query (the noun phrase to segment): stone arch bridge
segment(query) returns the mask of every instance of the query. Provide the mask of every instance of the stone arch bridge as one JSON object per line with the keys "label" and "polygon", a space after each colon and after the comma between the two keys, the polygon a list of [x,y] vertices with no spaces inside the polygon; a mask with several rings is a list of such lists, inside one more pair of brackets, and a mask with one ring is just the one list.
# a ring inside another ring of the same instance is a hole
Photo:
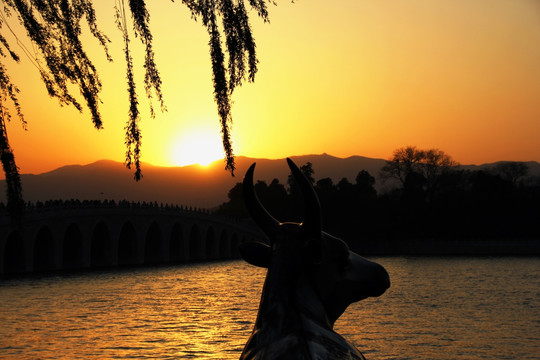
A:
{"label": "stone arch bridge", "polygon": [[246,240],[261,239],[261,233],[251,224],[196,211],[188,211],[178,207],[148,206],[63,206],[35,209],[25,213],[22,227],[13,227],[8,216],[0,216],[0,275],[6,274],[127,266],[238,258],[238,244]]}

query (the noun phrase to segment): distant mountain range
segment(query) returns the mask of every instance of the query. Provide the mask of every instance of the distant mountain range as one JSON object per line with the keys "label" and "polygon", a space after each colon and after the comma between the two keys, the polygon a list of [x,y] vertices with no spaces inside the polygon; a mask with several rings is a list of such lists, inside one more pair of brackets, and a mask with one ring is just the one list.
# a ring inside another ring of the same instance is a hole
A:
{"label": "distant mountain range", "polygon": [[[224,170],[224,163],[221,159],[205,167],[194,165],[179,167],[159,167],[143,163],[143,180],[134,182],[132,172],[124,167],[122,163],[106,160],[102,160],[86,165],[72,165],[61,167],[55,170],[37,175],[29,174],[21,174],[24,199],[31,202],[55,199],[72,199],[87,200],[106,199],[154,202],[206,208],[213,208],[228,200],[227,195],[229,190],[238,182],[242,181],[244,173],[253,162],[257,163],[255,178],[269,183],[275,178],[285,185],[289,171],[285,160],[255,159],[240,156],[236,158],[237,168],[235,178]],[[336,183],[344,177],[354,183],[359,171],[366,170],[376,178],[386,160],[355,156],[344,158],[338,158],[327,154],[290,157],[300,166],[310,161],[313,165],[315,179],[330,177]],[[540,162],[528,162],[530,175],[540,175]],[[463,168],[474,169],[491,166],[495,164],[486,164],[478,166],[468,165]],[[0,191],[0,201],[5,202],[5,193]],[[0,180],[0,188],[5,189],[5,180]],[[381,182],[377,180],[376,187],[381,190]]]}

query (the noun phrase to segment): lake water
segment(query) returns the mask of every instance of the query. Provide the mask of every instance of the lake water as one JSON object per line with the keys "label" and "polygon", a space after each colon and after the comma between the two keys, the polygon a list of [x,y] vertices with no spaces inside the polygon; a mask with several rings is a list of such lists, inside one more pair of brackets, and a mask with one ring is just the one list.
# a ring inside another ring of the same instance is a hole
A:
{"label": "lake water", "polygon": [[[0,359],[93,359],[156,358],[237,359],[251,331],[256,316],[265,270],[250,266],[240,261],[170,267],[136,269],[0,281]],[[382,297],[353,304],[336,323],[336,330],[359,348],[368,359],[540,359],[540,258],[403,258],[374,258],[386,267],[391,277],[392,286]]]}

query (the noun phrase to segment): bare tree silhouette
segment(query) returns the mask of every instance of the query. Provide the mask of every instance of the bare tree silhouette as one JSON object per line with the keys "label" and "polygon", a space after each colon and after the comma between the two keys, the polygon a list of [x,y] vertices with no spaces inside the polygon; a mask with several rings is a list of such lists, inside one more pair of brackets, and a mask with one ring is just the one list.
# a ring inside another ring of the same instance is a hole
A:
{"label": "bare tree silhouette", "polygon": [[438,149],[432,149],[426,150],[418,149],[414,146],[407,146],[395,150],[391,159],[386,161],[379,174],[383,181],[391,179],[398,180],[404,187],[410,181],[409,177],[421,177],[428,187],[432,187],[443,172],[458,165],[450,156],[443,151]]}

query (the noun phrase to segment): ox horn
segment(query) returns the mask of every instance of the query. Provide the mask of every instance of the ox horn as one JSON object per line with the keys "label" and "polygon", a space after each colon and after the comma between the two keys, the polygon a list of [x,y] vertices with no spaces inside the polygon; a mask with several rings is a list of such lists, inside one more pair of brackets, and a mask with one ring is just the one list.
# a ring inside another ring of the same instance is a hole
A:
{"label": "ox horn", "polygon": [[312,185],[306,177],[291,159],[287,158],[288,164],[292,172],[293,176],[300,188],[305,201],[305,218],[302,226],[308,234],[318,239],[321,235],[322,229],[321,210],[319,201],[315,191]]}
{"label": "ox horn", "polygon": [[254,221],[265,234],[269,236],[275,232],[280,224],[280,222],[273,218],[267,211],[260,202],[255,192],[253,184],[253,176],[256,163],[253,163],[247,171],[243,181],[243,188],[244,200],[247,208]]}

